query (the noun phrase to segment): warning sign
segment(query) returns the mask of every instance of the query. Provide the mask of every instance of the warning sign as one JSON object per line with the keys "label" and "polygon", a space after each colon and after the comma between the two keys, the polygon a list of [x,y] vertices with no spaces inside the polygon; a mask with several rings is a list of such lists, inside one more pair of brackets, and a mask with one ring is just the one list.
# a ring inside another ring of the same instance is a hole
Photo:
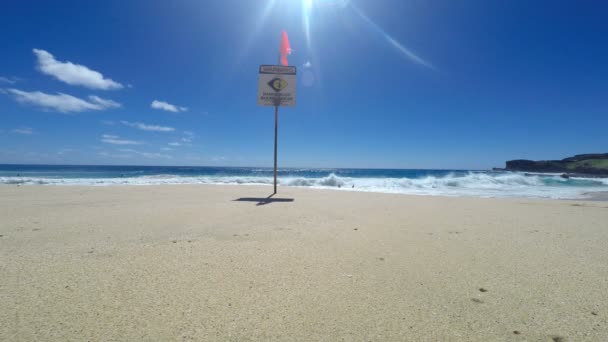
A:
{"label": "warning sign", "polygon": [[258,105],[265,106],[296,106],[296,67],[292,66],[268,65],[261,65],[259,69],[258,96]]}

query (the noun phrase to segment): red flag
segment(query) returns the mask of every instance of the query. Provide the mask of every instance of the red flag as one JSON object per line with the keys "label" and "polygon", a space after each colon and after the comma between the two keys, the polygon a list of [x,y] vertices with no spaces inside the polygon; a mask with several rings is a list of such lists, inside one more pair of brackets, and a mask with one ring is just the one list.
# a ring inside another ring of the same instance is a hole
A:
{"label": "red flag", "polygon": [[288,64],[287,55],[291,54],[291,50],[288,38],[286,31],[282,31],[282,33],[279,51],[281,63],[282,65],[287,66]]}

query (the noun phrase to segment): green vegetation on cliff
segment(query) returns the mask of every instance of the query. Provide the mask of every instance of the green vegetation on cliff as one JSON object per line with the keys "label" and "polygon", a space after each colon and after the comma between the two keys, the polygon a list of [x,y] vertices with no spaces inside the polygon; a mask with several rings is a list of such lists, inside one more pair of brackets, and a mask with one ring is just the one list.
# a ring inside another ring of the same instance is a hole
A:
{"label": "green vegetation on cliff", "polygon": [[578,155],[560,160],[533,161],[531,160],[512,160],[506,162],[506,170],[516,171],[537,172],[557,172],[576,173],[594,175],[604,175],[608,176],[608,153],[603,154],[588,154]]}
{"label": "green vegetation on cliff", "polygon": [[575,162],[570,162],[566,164],[567,169],[572,169],[572,170],[580,168],[589,168],[604,169],[608,170],[608,159],[585,159],[587,160],[583,160]]}

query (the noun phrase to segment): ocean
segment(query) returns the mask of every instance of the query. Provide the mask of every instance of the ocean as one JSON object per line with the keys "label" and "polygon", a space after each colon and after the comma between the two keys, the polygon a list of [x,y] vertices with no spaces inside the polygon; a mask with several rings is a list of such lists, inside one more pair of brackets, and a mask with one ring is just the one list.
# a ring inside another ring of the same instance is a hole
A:
{"label": "ocean", "polygon": [[[473,170],[373,169],[280,168],[278,174],[280,186],[331,189],[342,191],[356,191],[421,195],[495,197],[551,198],[558,199],[580,199],[587,198],[595,192],[608,191],[608,178],[562,178],[557,174],[538,174]],[[109,186],[134,185],[185,184],[250,185],[264,185],[271,186],[273,182],[273,168],[245,167],[195,167],[173,166],[79,166],[57,165],[0,165],[0,184],[65,186],[76,185]]]}

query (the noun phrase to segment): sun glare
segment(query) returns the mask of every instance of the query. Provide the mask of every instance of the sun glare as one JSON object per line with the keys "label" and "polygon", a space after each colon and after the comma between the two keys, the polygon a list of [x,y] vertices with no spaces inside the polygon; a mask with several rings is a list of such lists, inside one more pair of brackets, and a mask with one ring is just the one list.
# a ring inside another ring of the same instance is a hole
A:
{"label": "sun glare", "polygon": [[310,17],[313,4],[313,0],[303,0],[302,5],[302,11],[304,30],[306,41],[307,48],[310,50],[311,46],[310,29]]}
{"label": "sun glare", "polygon": [[309,10],[312,6],[313,4],[313,0],[303,0],[303,5],[305,10]]}

